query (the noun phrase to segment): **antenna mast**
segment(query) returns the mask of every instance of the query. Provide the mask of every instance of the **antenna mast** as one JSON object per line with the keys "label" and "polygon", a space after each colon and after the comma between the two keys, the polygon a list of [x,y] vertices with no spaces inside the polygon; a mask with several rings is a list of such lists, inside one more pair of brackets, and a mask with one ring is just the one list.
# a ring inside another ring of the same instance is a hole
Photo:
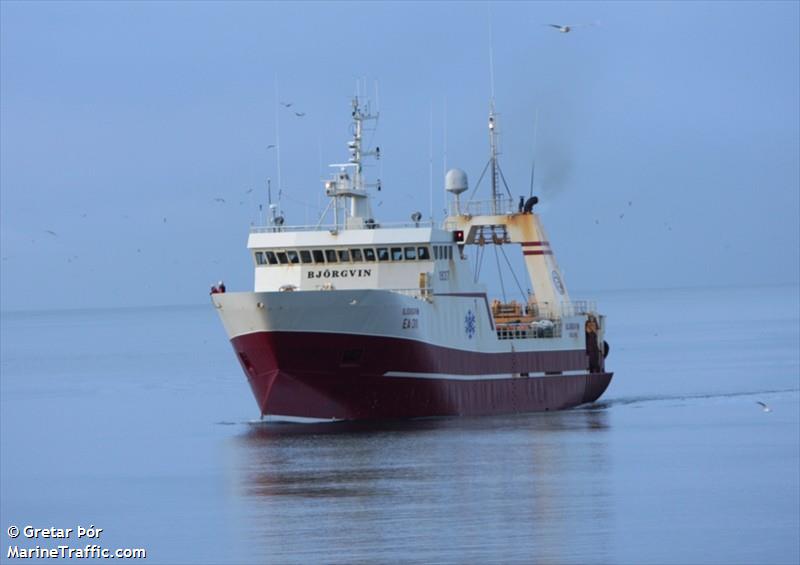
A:
{"label": "antenna mast", "polygon": [[431,100],[429,118],[429,201],[430,219],[432,223],[434,219],[433,196],[433,103]]}
{"label": "antenna mast", "polygon": [[[344,228],[374,227],[374,221],[371,217],[367,188],[375,187],[380,191],[381,185],[380,178],[374,183],[366,183],[364,179],[362,161],[364,157],[374,157],[380,160],[380,148],[376,146],[375,150],[364,150],[363,143],[364,122],[368,120],[377,120],[379,116],[370,114],[368,105],[364,109],[360,106],[358,94],[352,101],[353,138],[347,143],[350,154],[349,162],[329,166],[339,168],[339,172],[334,174],[333,178],[324,182],[326,195],[332,198],[335,230],[339,230],[339,208],[342,207]],[[349,213],[346,207],[349,199]]]}
{"label": "antenna mast", "polygon": [[531,175],[529,197],[533,196],[534,181],[535,175],[536,151],[536,144],[538,124],[538,115],[539,111],[537,107],[535,116],[533,136],[532,160]]}
{"label": "antenna mast", "polygon": [[275,116],[276,146],[277,172],[278,189],[279,195],[282,188],[281,175],[281,160],[280,153],[281,149],[279,123],[279,112],[280,104],[279,91],[278,78],[276,74],[275,83]]}
{"label": "antenna mast", "polygon": [[493,50],[493,40],[491,10],[491,6],[487,2],[487,7],[489,31],[489,57],[491,98],[488,124],[489,130],[490,152],[491,181],[492,203],[492,213],[497,215],[497,200],[498,168],[497,155],[498,151],[496,134],[495,103],[494,71]]}
{"label": "antenna mast", "polygon": [[496,123],[495,116],[494,99],[491,99],[488,126],[489,130],[490,152],[491,181],[492,201],[492,210],[493,214],[497,214],[497,200],[498,196],[497,191],[498,172],[497,151]]}

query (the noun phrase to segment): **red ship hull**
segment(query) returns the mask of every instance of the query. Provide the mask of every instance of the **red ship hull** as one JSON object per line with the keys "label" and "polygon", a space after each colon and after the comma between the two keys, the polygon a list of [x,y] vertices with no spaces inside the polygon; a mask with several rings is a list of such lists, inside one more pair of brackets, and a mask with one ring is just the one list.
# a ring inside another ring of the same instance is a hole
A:
{"label": "red ship hull", "polygon": [[[322,420],[333,419],[351,420],[405,418],[458,415],[470,416],[565,409],[597,400],[609,385],[613,374],[605,372],[588,373],[589,359],[584,350],[495,353],[482,353],[439,347],[412,340],[361,335],[296,332],[259,332],[235,337],[232,343],[263,415],[290,418]],[[560,374],[567,371],[582,372],[578,374]]]}

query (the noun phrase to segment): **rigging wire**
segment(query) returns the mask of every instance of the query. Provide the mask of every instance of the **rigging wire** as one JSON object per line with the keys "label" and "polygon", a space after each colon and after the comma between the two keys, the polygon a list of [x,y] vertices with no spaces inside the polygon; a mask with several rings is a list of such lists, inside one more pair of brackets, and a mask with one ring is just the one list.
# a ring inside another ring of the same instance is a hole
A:
{"label": "rigging wire", "polygon": [[488,168],[491,163],[490,159],[485,166],[478,180],[474,189],[473,190],[470,194],[468,202],[471,202],[476,192],[479,187],[481,182],[483,179]]}
{"label": "rigging wire", "polygon": [[500,252],[502,253],[505,260],[507,264],[513,278],[518,288],[523,299],[523,303],[527,303],[527,297],[521,286],[519,281],[509,260],[504,250],[500,246]]}
{"label": "rigging wire", "polygon": [[503,303],[507,302],[507,299],[503,279],[502,273],[500,267],[499,259],[499,255],[497,251],[497,247],[496,243],[494,246],[495,250],[495,254],[497,267],[501,288],[503,299]]}
{"label": "rigging wire", "polygon": [[510,198],[513,200],[513,197],[511,193],[501,168],[500,167],[498,163],[497,169],[500,174],[500,177]]}
{"label": "rigging wire", "polygon": [[477,252],[474,280],[477,284],[479,278],[485,251],[485,245],[480,245]]}
{"label": "rigging wire", "polygon": [[535,117],[533,135],[533,143],[531,171],[530,187],[529,194],[529,198],[533,196],[534,181],[535,175],[536,153],[536,137],[538,126],[538,117],[539,111],[537,107]]}

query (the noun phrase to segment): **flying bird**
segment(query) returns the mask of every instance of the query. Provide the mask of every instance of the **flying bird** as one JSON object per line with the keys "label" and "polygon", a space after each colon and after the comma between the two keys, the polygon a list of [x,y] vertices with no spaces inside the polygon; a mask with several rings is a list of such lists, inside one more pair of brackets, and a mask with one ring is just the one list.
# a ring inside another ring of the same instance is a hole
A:
{"label": "flying bird", "polygon": [[577,27],[582,27],[589,26],[598,25],[598,21],[593,23],[585,24],[571,24],[567,25],[553,24],[544,24],[548,27],[552,27],[562,33],[568,33]]}
{"label": "flying bird", "polygon": [[247,190],[246,189],[245,194],[247,194],[252,193],[253,189],[254,188],[251,188]]}
{"label": "flying bird", "polygon": [[218,197],[213,199],[215,202],[224,203],[226,202],[224,198],[223,198]]}
{"label": "flying bird", "polygon": [[280,104],[285,107],[288,108],[289,108],[294,104],[291,102],[285,102],[281,101]]}
{"label": "flying bird", "polygon": [[772,410],[767,404],[761,401],[756,401],[756,403],[762,407],[763,412],[771,412]]}
{"label": "flying bird", "polygon": [[267,146],[267,148],[268,150],[276,147],[276,145],[275,144],[271,144]]}
{"label": "flying bird", "polygon": [[303,112],[294,112],[297,117],[301,117],[305,116],[305,113]]}
{"label": "flying bird", "polygon": [[57,233],[53,231],[48,229],[49,230],[43,230],[47,233],[53,236],[57,237],[58,235]]}

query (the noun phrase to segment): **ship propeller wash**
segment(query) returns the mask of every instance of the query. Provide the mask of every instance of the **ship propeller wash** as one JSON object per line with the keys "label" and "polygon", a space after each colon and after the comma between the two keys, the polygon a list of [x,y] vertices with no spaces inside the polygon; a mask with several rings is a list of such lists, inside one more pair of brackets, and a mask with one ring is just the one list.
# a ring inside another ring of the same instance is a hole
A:
{"label": "ship propeller wash", "polygon": [[[496,115],[492,104],[489,116],[490,157],[483,174],[489,172],[491,199],[460,201],[468,186],[466,173],[455,168],[446,174],[445,187],[452,196],[449,215],[439,227],[415,212],[409,224],[385,224],[374,218],[369,195],[381,185],[366,183],[362,163],[366,157],[380,158],[380,150],[363,148],[364,123],[375,118],[357,97],[352,103],[353,137],[348,143],[349,161],[333,166],[335,173],[323,186],[330,203],[323,217],[332,217],[332,224],[290,227],[273,214],[263,226],[251,228],[248,244],[255,270],[254,291],[211,294],[264,419],[296,421],[325,421],[495,414],[565,409],[597,400],[608,386],[613,374],[606,371],[605,319],[590,301],[571,301],[552,247],[537,213],[535,196],[516,203],[507,188],[498,163]],[[475,261],[490,245],[521,252],[532,291],[519,302],[492,299],[478,279]]]}

